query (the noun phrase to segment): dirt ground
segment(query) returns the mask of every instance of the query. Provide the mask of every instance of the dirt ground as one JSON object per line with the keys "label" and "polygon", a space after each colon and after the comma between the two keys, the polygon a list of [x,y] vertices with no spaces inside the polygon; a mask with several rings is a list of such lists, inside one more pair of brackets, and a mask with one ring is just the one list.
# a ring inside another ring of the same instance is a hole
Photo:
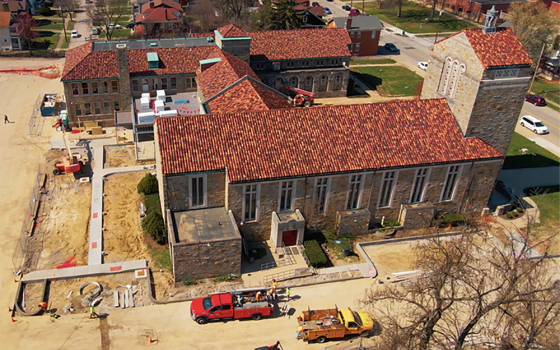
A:
{"label": "dirt ground", "polygon": [[380,277],[388,275],[391,276],[391,273],[398,272],[409,271],[413,269],[413,264],[416,260],[416,256],[413,248],[418,244],[415,240],[411,242],[401,242],[370,246],[363,247],[364,249],[374,264]]}
{"label": "dirt ground", "polygon": [[153,160],[151,161],[139,161],[137,162],[135,158],[134,145],[122,145],[120,146],[105,146],[104,149],[105,155],[105,159],[104,168],[119,167],[123,167],[136,165],[149,164],[153,164]]}

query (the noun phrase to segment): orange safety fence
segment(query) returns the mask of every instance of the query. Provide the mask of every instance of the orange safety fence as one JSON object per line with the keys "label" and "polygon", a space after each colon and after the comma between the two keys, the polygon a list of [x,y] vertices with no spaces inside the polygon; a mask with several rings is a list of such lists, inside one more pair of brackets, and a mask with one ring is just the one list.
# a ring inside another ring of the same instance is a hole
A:
{"label": "orange safety fence", "polygon": [[24,75],[30,74],[38,76],[49,79],[58,79],[60,75],[60,70],[57,65],[54,64],[46,67],[30,68],[22,66],[23,67],[12,67],[8,69],[0,69],[0,73],[6,73]]}

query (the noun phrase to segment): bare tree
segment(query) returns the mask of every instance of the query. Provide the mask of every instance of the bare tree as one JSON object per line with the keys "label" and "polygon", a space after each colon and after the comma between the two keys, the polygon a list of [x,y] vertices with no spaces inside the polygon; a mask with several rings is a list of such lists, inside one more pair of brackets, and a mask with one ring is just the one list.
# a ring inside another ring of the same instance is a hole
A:
{"label": "bare tree", "polygon": [[237,22],[241,17],[243,12],[245,12],[252,2],[251,0],[212,0],[215,7],[219,9],[226,18],[230,18],[233,22]]}
{"label": "bare tree", "polygon": [[402,7],[404,0],[384,0],[383,3],[387,4],[387,8],[397,8],[397,17],[401,17],[402,11]]}
{"label": "bare tree", "polygon": [[227,23],[223,16],[219,14],[217,10],[211,2],[207,1],[201,1],[189,7],[189,11],[188,15],[192,17],[194,20],[192,23],[192,27],[195,32],[208,32],[214,30]]}
{"label": "bare tree", "polygon": [[70,20],[73,21],[72,15],[75,10],[79,8],[79,4],[78,0],[55,0],[54,4],[55,6],[60,8],[63,13],[68,13],[70,17]]}
{"label": "bare tree", "polygon": [[112,37],[118,21],[124,16],[130,14],[130,9],[126,0],[96,0],[95,2],[87,7],[87,16],[92,19],[94,25],[98,25],[101,32],[105,33],[106,39],[109,41]]}

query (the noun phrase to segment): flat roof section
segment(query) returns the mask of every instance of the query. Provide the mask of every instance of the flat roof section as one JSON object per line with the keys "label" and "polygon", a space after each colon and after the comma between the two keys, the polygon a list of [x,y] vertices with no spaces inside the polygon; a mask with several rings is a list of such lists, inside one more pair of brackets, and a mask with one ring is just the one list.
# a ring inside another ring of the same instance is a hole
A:
{"label": "flat roof section", "polygon": [[230,219],[224,206],[216,208],[211,208],[194,210],[177,212],[173,212],[173,217],[176,241],[179,243],[205,242],[209,241],[240,238]]}
{"label": "flat roof section", "polygon": [[162,48],[187,47],[208,46],[215,45],[215,42],[206,37],[197,37],[195,38],[183,38],[161,39],[130,40],[116,41],[100,41],[94,42],[92,49],[94,51],[103,51],[116,50],[116,44],[126,44],[128,49],[139,49]]}

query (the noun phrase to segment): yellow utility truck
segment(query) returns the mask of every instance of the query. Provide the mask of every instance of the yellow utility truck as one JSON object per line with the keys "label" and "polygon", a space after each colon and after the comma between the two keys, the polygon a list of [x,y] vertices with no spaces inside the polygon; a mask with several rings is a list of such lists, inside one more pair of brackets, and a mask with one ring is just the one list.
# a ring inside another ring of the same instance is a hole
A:
{"label": "yellow utility truck", "polygon": [[374,322],[371,316],[366,313],[353,311],[349,308],[340,310],[336,307],[333,309],[307,310],[302,312],[298,319],[299,324],[297,338],[306,341],[316,341],[323,344],[327,339],[342,338],[348,335],[357,335],[368,336],[373,334]]}

